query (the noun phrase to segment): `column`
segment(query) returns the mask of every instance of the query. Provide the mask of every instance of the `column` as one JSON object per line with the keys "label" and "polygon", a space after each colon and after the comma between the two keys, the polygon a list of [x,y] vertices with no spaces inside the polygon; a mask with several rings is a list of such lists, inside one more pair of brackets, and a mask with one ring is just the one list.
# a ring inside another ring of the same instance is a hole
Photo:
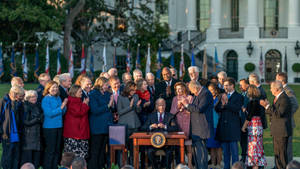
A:
{"label": "column", "polygon": [[219,38],[219,29],[221,26],[221,0],[211,0],[211,21],[209,29],[207,31],[207,41],[211,41],[218,40]]}
{"label": "column", "polygon": [[299,13],[300,5],[300,0],[289,0],[288,13],[289,11],[288,20],[288,38],[291,39],[298,39],[300,34],[300,11]]}
{"label": "column", "polygon": [[187,0],[186,3],[186,9],[185,13],[186,11],[187,23],[187,30],[195,30],[197,29],[196,24],[196,0]]}
{"label": "column", "polygon": [[248,40],[257,40],[259,37],[258,17],[258,0],[248,0],[248,10],[247,25],[244,32],[245,34],[244,38]]}

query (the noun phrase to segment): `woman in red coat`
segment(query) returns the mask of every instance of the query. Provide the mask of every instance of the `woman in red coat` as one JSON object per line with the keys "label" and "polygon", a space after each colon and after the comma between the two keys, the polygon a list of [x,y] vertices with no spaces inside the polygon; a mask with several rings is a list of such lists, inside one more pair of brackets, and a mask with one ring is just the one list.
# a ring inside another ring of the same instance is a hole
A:
{"label": "woman in red coat", "polygon": [[81,98],[82,94],[82,90],[80,86],[76,85],[75,85],[70,89],[69,94],[67,108],[67,112],[65,116],[64,123],[64,128],[63,135],[65,139],[64,142],[64,152],[73,152],[78,157],[86,158],[88,154],[88,140],[90,136],[89,124],[88,115],[89,105],[88,107],[89,99],[90,98],[87,98],[82,101]]}

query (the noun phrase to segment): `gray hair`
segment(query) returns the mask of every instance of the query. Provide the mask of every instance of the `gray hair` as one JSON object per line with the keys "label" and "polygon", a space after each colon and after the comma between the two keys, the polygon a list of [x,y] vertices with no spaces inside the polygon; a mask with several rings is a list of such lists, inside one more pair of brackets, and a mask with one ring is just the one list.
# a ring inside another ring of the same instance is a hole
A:
{"label": "gray hair", "polygon": [[35,96],[37,97],[38,96],[36,91],[34,90],[27,90],[29,91],[25,91],[25,99],[24,97],[25,101],[28,101],[30,97]]}
{"label": "gray hair", "polygon": [[271,83],[271,87],[272,87],[280,91],[284,90],[283,89],[283,86],[281,82],[279,81],[274,81]]}
{"label": "gray hair", "polygon": [[218,79],[221,75],[222,76],[226,78],[227,78],[227,73],[224,71],[220,71],[217,75]]}
{"label": "gray hair", "polygon": [[148,75],[149,76],[155,77],[153,73],[149,72],[147,73],[145,78],[148,79]]}
{"label": "gray hair", "polygon": [[180,164],[178,164],[175,169],[188,169],[190,168],[186,165]]}
{"label": "gray hair", "polygon": [[72,168],[73,169],[86,169],[87,165],[85,159],[84,159],[80,157],[76,157],[73,161],[71,166]]}
{"label": "gray hair", "polygon": [[70,73],[64,73],[60,75],[59,76],[59,80],[60,84],[64,81],[68,80],[67,79],[67,78],[71,78],[71,77]]}
{"label": "gray hair", "polygon": [[133,76],[134,76],[139,73],[143,74],[141,73],[143,72],[139,69],[135,69],[133,72]]}
{"label": "gray hair", "polygon": [[163,98],[159,98],[155,101],[155,105],[157,105],[159,101],[164,101],[165,105],[166,103],[166,102]]}
{"label": "gray hair", "polygon": [[28,163],[23,164],[21,168],[19,169],[35,169],[34,165],[32,163],[26,162]]}
{"label": "gray hair", "polygon": [[255,73],[251,73],[249,76],[249,82],[251,85],[253,81],[254,84],[260,84],[260,80],[259,76]]}
{"label": "gray hair", "polygon": [[199,73],[200,72],[198,66],[191,66],[188,68],[188,72],[191,72],[193,69],[194,71]]}
{"label": "gray hair", "polygon": [[201,88],[201,84],[197,81],[190,81],[189,84],[189,88],[197,89],[197,90]]}

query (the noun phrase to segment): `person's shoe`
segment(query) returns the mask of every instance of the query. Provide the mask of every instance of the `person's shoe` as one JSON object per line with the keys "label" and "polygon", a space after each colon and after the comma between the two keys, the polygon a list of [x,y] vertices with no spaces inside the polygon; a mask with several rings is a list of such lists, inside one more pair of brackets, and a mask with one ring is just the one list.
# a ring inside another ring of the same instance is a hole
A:
{"label": "person's shoe", "polygon": [[212,163],[211,158],[208,162],[208,165],[211,165]]}

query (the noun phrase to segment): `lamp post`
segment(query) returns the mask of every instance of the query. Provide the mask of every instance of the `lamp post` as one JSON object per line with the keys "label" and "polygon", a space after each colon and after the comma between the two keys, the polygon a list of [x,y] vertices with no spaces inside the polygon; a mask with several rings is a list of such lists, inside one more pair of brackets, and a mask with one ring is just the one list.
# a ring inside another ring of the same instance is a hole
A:
{"label": "lamp post", "polygon": [[247,52],[249,56],[251,56],[254,48],[251,41],[249,41],[249,43],[246,49],[247,49]]}
{"label": "lamp post", "polygon": [[298,58],[300,53],[300,48],[299,41],[297,41],[296,44],[295,48],[295,52],[297,56]]}

